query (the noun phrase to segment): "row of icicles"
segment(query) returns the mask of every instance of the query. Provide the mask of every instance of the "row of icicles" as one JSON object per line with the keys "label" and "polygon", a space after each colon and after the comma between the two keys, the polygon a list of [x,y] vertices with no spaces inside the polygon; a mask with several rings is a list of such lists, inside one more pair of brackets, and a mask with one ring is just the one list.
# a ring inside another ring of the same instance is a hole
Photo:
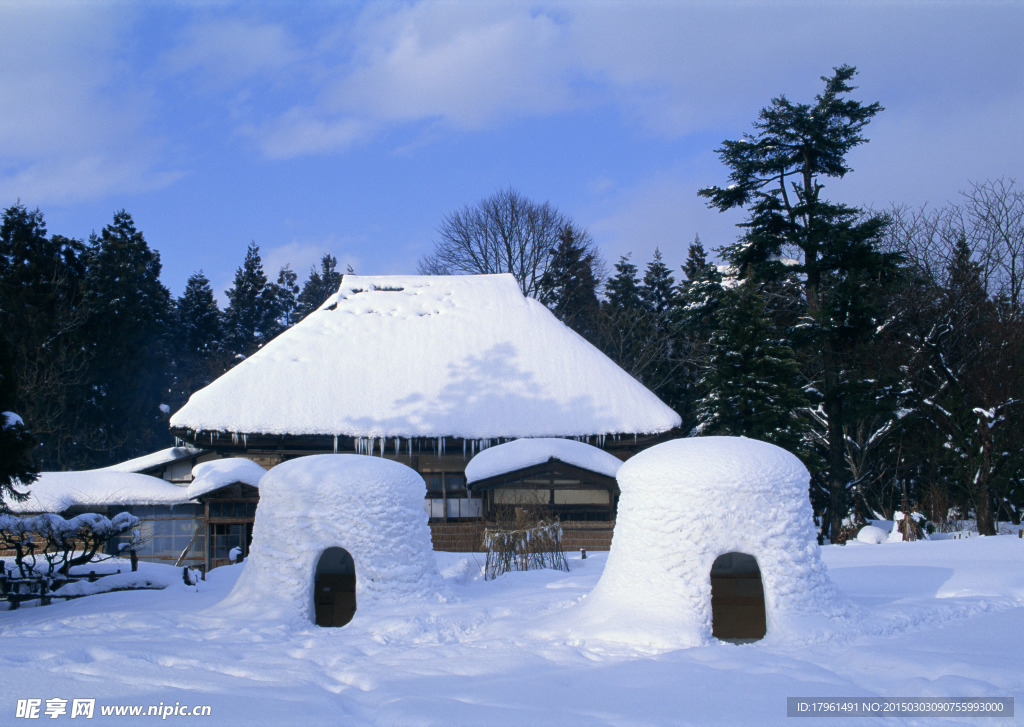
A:
{"label": "row of icicles", "polygon": [[[402,437],[353,437],[354,451],[358,454],[384,456],[389,448],[396,456],[402,454],[403,442]],[[509,438],[497,438],[467,439],[463,438],[462,453],[464,457],[472,457],[478,452],[500,443],[513,441]],[[436,456],[446,455],[445,437],[436,437],[433,449]],[[247,448],[247,434],[234,432],[230,434],[232,443],[237,446],[241,440],[243,447]],[[594,435],[596,447],[604,448],[608,435]],[[404,443],[408,456],[413,456],[413,438],[405,438]],[[339,435],[333,435],[333,450],[336,455],[338,451]],[[585,435],[572,437],[575,441],[586,442],[592,437]],[[211,431],[209,437],[211,447],[218,435]],[[175,446],[185,446],[185,442],[176,436]],[[619,434],[612,434],[613,440],[618,442]],[[421,447],[417,443],[417,451],[422,451]]]}

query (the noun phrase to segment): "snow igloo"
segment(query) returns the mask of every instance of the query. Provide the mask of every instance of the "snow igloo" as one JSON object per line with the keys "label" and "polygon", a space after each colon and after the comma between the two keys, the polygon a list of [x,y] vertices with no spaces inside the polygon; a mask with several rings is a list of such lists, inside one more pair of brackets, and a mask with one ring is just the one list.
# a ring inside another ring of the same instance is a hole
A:
{"label": "snow igloo", "polygon": [[808,492],[810,474],[793,454],[769,443],[738,437],[698,437],[664,442],[636,455],[620,467],[617,478],[621,494],[613,539],[604,572],[593,592],[581,603],[574,629],[595,637],[663,648],[676,648],[708,644],[716,637],[737,642],[793,637],[810,641],[834,630],[837,620],[851,617],[851,607],[834,587],[820,558]]}
{"label": "snow igloo", "polygon": [[217,610],[235,615],[277,619],[324,626],[341,626],[390,603],[434,597],[442,590],[433,555],[431,536],[423,503],[425,483],[418,473],[399,463],[366,455],[330,454],[300,457],[275,466],[260,480],[260,501],[256,512],[249,556],[234,588]]}

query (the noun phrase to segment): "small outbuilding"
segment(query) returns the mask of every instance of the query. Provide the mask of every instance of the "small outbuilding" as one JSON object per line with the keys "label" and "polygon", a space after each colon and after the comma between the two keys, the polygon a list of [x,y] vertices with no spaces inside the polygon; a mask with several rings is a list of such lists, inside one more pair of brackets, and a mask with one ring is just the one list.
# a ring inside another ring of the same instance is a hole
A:
{"label": "small outbuilding", "polygon": [[466,467],[467,484],[472,496],[482,499],[484,518],[492,519],[500,508],[519,507],[534,507],[565,520],[614,520],[619,489],[614,477],[623,462],[608,452],[584,442],[555,438],[533,438],[516,440],[494,446],[477,454]]}
{"label": "small outbuilding", "polygon": [[360,614],[394,602],[434,597],[442,588],[433,555],[427,515],[423,508],[424,481],[416,472],[397,462],[364,455],[315,455],[290,460],[271,469],[259,483],[260,505],[257,509],[249,557],[233,590],[217,609],[236,613],[324,626],[342,626]]}
{"label": "small outbuilding", "polygon": [[809,473],[797,457],[773,444],[739,437],[699,437],[670,441],[641,452],[623,464],[616,477],[621,491],[616,526],[606,567],[598,584],[574,616],[573,630],[586,631],[588,636],[672,648],[706,644],[714,638],[742,642],[777,636],[813,637],[853,614],[852,607],[834,587],[821,560],[808,493]]}

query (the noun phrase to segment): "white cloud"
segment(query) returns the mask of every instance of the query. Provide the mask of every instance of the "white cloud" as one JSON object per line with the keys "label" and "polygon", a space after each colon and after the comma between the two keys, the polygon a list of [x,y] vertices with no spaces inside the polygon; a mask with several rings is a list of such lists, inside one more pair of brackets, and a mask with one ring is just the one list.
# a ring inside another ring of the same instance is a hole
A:
{"label": "white cloud", "polygon": [[199,71],[195,77],[204,83],[220,86],[281,71],[303,60],[304,54],[287,28],[279,24],[236,18],[203,19],[186,27],[178,44],[163,56],[168,70],[174,73]]}
{"label": "white cloud", "polygon": [[62,4],[57,13],[52,5],[4,3],[0,8],[0,93],[5,112],[0,115],[0,193],[6,198],[19,197],[34,205],[96,198],[108,193],[155,189],[181,176],[178,172],[159,169],[163,140],[150,136],[146,129],[152,109],[151,91],[137,82],[115,53],[130,30],[132,13],[121,6],[79,3]]}

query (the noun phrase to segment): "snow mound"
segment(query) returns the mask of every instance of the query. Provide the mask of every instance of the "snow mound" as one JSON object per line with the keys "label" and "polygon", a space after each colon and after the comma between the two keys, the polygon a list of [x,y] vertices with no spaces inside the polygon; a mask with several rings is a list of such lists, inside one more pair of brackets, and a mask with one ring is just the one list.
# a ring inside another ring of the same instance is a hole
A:
{"label": "snow mound", "polygon": [[808,493],[809,473],[792,453],[758,440],[733,437],[699,437],[666,442],[639,453],[622,465],[617,478],[621,493],[615,530],[605,572],[590,596],[575,610],[573,630],[580,635],[659,648],[677,648],[706,644],[712,640],[711,569],[716,558],[727,553],[744,553],[756,557],[763,584],[768,639],[789,638],[812,642],[841,627],[840,621],[854,615],[853,609],[835,589],[820,558]]}
{"label": "snow mound", "polygon": [[884,529],[871,525],[867,525],[860,530],[857,534],[856,539],[861,542],[872,544],[879,544],[886,541],[889,535]]}
{"label": "snow mound", "polygon": [[237,457],[206,461],[195,466],[192,471],[193,480],[189,485],[187,490],[189,498],[196,498],[220,488],[239,482],[256,487],[267,471],[263,467],[251,460],[245,458]]}
{"label": "snow mound", "polygon": [[435,597],[443,589],[433,556],[431,536],[423,503],[425,483],[415,471],[397,462],[363,455],[316,455],[294,459],[274,467],[260,480],[260,502],[256,513],[251,548],[242,573],[230,595],[218,606],[218,612],[251,618],[284,620],[303,627],[314,622],[314,577],[320,556],[329,548],[340,547],[348,551],[355,563],[357,609],[354,620],[363,619],[377,607],[396,602]]}
{"label": "snow mound", "polygon": [[472,483],[492,477],[547,462],[553,459],[614,478],[623,461],[601,449],[579,441],[554,438],[536,438],[532,439],[521,439],[491,447],[477,454],[468,464],[465,471],[467,483]]}
{"label": "snow mound", "polygon": [[681,419],[651,392],[560,321],[538,301],[525,297],[511,274],[443,276],[344,276],[340,289],[317,310],[189,399],[170,419],[172,429],[290,435],[342,435],[358,437],[461,437],[475,439],[661,432],[679,425]]}

